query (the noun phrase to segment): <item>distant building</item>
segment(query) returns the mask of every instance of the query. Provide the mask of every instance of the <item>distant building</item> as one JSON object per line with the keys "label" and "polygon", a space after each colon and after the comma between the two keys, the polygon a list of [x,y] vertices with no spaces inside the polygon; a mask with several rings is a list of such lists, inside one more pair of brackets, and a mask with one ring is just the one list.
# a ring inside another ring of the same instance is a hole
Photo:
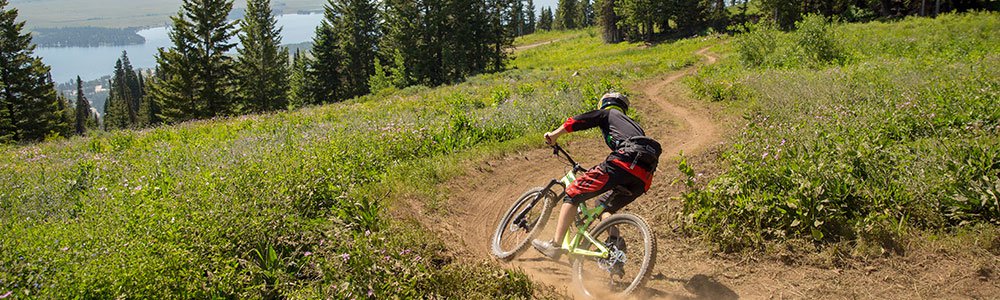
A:
{"label": "distant building", "polygon": [[108,90],[104,89],[103,85],[97,85],[96,87],[95,85],[94,91],[95,93],[99,93],[107,91]]}

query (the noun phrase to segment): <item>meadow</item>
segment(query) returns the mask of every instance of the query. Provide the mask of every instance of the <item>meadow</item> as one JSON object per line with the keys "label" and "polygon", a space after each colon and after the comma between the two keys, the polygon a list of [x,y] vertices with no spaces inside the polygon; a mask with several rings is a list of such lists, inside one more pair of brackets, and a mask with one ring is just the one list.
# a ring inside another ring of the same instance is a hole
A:
{"label": "meadow", "polygon": [[437,184],[456,174],[465,160],[540,145],[537,135],[561,123],[567,116],[593,107],[597,97],[608,89],[624,90],[627,83],[693,64],[698,58],[692,53],[709,42],[693,39],[649,47],[634,44],[602,45],[592,29],[565,33],[566,39],[558,47],[544,46],[520,52],[510,71],[473,77],[463,83],[435,88],[417,87],[382,92],[341,103],[272,114],[206,120],[140,131],[119,131],[25,146],[0,146],[0,295],[10,291],[15,297],[64,298],[357,298],[530,298],[535,288],[522,273],[492,265],[460,262],[418,224],[388,216],[387,209],[395,202],[422,197],[433,207]]}
{"label": "meadow", "polygon": [[707,184],[695,180],[698,171],[683,163],[680,168],[688,174],[690,190],[685,196],[685,220],[689,229],[702,233],[728,250],[764,247],[766,241],[800,238],[821,242],[849,241],[874,244],[876,253],[901,252],[900,238],[912,229],[946,233],[956,229],[1000,224],[1000,55],[1000,14],[974,13],[863,24],[836,24],[813,15],[798,24],[798,31],[780,32],[767,25],[752,26],[716,50],[730,54],[717,65],[705,68],[687,82],[701,97],[725,103],[744,118],[721,158],[727,170]]}

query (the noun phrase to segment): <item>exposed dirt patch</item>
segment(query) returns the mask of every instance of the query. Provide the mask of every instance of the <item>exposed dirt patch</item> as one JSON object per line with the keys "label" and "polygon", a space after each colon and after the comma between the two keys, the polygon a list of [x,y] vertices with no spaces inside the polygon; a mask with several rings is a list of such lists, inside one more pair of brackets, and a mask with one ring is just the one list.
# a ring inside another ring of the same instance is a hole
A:
{"label": "exposed dirt patch", "polygon": [[[979,247],[958,251],[960,246],[909,245],[906,254],[864,259],[841,253],[852,250],[818,249],[811,243],[756,255],[737,255],[716,253],[708,243],[679,232],[681,204],[677,198],[683,190],[681,184],[671,184],[682,176],[675,168],[679,153],[683,151],[690,165],[710,179],[722,169],[718,152],[733,127],[735,118],[718,113],[719,107],[693,100],[679,79],[696,71],[695,66],[634,85],[633,106],[641,112],[646,133],[660,140],[666,149],[651,191],[625,209],[645,217],[655,231],[659,246],[656,267],[639,297],[653,299],[739,299],[889,298],[893,299],[954,298],[966,299],[997,298],[1000,292],[1000,256],[987,250],[1000,243],[1000,233],[994,234]],[[445,184],[447,213],[425,213],[420,200],[396,204],[394,215],[416,218],[447,241],[449,248],[465,260],[490,260],[489,240],[498,219],[521,193],[561,175],[569,168],[546,149],[536,149],[485,160],[467,169],[466,174]],[[546,260],[530,248],[506,265],[521,269],[536,282],[547,286],[544,290],[571,298],[570,266],[565,257],[560,261]],[[607,147],[597,138],[570,141],[564,146],[583,166],[593,166],[607,155]],[[704,49],[699,52],[706,64],[714,63],[716,58]],[[552,235],[553,219],[539,236],[546,238]]]}

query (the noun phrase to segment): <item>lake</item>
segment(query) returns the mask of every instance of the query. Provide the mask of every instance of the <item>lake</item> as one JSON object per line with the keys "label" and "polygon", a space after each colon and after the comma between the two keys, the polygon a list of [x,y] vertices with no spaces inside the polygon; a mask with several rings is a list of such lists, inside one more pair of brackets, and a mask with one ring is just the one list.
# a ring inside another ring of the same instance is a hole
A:
{"label": "lake", "polygon": [[[42,57],[44,63],[52,67],[51,73],[56,83],[64,83],[73,80],[79,75],[84,81],[97,79],[105,75],[113,74],[115,63],[120,57],[123,51],[127,51],[129,59],[134,68],[140,68],[147,69],[155,67],[155,56],[158,48],[169,48],[172,44],[168,36],[168,29],[164,27],[157,27],[139,31],[138,34],[144,37],[146,42],[140,45],[88,47],[39,47],[34,51],[35,55]],[[282,44],[294,44],[311,41],[315,33],[315,29],[323,19],[323,14],[291,14],[281,15],[276,18],[278,26],[282,28]],[[238,38],[234,37],[232,42],[239,44]]]}

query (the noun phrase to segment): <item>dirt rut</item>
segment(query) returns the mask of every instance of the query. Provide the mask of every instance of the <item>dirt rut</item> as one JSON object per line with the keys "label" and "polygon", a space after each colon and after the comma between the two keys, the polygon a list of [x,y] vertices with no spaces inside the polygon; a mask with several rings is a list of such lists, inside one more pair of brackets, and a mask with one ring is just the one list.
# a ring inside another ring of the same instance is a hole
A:
{"label": "dirt rut", "polygon": [[[449,241],[451,248],[467,257],[490,259],[489,242],[496,222],[518,196],[531,187],[544,185],[549,179],[560,176],[568,169],[565,163],[555,157],[549,149],[538,149],[522,152],[482,163],[464,175],[446,184],[449,194],[447,212],[443,217],[420,213],[422,221]],[[647,134],[659,140],[664,145],[663,168],[671,169],[678,153],[692,154],[706,151],[720,140],[720,131],[707,109],[691,106],[679,85],[679,79],[697,70],[696,65],[655,79],[639,83],[631,88],[641,93],[632,96],[633,107],[641,111]],[[567,260],[553,261],[545,259],[530,248],[508,264],[521,269],[535,281],[552,286],[556,291],[568,295],[571,288],[570,273],[571,268]],[[585,166],[591,166],[601,161],[608,153],[607,147],[598,139],[576,139],[563,146]],[[630,206],[645,206],[642,202],[666,202],[670,194],[677,195],[666,182],[656,182],[653,189]],[[659,276],[646,285],[653,287],[652,295],[658,294],[655,286],[665,282],[662,271],[655,270],[651,273]],[[714,63],[716,58],[703,49],[697,53],[704,57],[704,63]],[[551,236],[555,221],[551,220],[540,237]],[[654,223],[663,218],[646,215],[647,220]],[[638,207],[639,214],[647,210]]]}

